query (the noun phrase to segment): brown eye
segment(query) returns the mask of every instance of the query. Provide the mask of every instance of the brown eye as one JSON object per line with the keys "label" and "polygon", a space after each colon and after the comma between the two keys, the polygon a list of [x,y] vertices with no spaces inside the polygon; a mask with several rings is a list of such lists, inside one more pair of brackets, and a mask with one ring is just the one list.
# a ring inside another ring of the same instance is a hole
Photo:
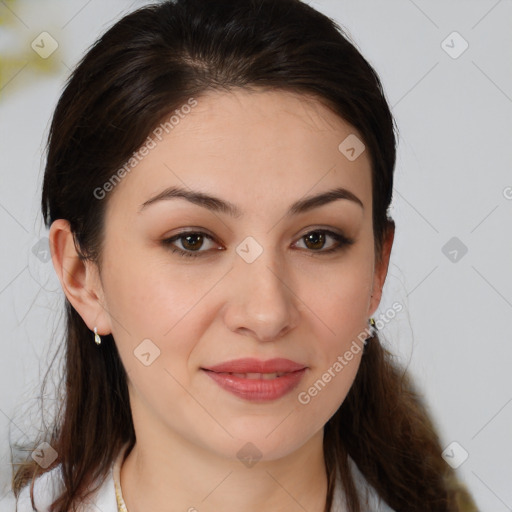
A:
{"label": "brown eye", "polygon": [[323,247],[326,238],[324,233],[319,231],[315,231],[308,234],[303,237],[306,241],[306,245],[311,249],[320,249]]}
{"label": "brown eye", "polygon": [[[184,232],[170,238],[162,240],[162,244],[170,249],[173,253],[177,253],[181,256],[196,257],[201,256],[210,251],[206,250],[200,250],[204,245],[205,240],[211,241],[214,239],[209,235],[202,232],[188,231],[190,232]],[[174,245],[178,240],[181,244],[181,248]]]}
{"label": "brown eye", "polygon": [[182,245],[185,249],[194,251],[199,249],[203,245],[204,237],[199,233],[195,233],[181,237]]}
{"label": "brown eye", "polygon": [[[327,230],[319,230],[310,231],[299,240],[303,240],[307,248],[312,252],[318,252],[319,254],[323,254],[335,252],[354,243],[354,240],[348,238],[343,235]],[[325,244],[327,238],[334,239],[337,243],[325,250],[321,250]]]}

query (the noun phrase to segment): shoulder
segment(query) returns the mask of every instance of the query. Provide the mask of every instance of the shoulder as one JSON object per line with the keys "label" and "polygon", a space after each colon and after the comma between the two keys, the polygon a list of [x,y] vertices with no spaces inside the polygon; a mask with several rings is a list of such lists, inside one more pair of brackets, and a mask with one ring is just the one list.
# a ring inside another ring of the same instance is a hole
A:
{"label": "shoulder", "polygon": [[[50,506],[62,492],[64,488],[61,467],[60,465],[38,477],[34,483],[34,502],[37,512],[48,512]],[[117,512],[117,504],[115,494],[115,490],[112,478],[112,470],[110,470],[107,478],[104,479],[97,491],[87,498],[87,502],[82,505],[81,510],[84,512],[96,512],[100,510],[103,512]],[[30,493],[30,483],[22,489],[18,498],[16,512],[34,512],[31,502]]]}
{"label": "shoulder", "polygon": [[[348,462],[361,501],[362,512],[394,512],[379,496],[376,491],[366,480],[351,457],[348,457]],[[342,488],[341,481],[338,474],[332,508],[332,512],[344,512],[347,510],[344,498],[344,493]]]}

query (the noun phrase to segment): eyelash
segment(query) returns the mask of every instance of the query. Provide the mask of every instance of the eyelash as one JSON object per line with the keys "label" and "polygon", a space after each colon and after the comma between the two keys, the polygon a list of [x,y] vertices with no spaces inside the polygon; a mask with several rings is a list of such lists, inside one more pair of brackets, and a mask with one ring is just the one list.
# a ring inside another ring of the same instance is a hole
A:
{"label": "eyelash", "polygon": [[[170,249],[172,253],[176,253],[180,256],[187,257],[199,257],[210,251],[186,251],[172,246],[172,243],[189,235],[202,235],[212,241],[215,239],[203,231],[187,231],[167,239],[162,240],[162,244],[166,247]],[[322,255],[335,253],[354,243],[353,239],[348,238],[343,235],[324,229],[315,229],[304,234],[299,240],[300,240],[313,233],[323,233],[333,238],[337,243],[339,244],[330,249],[321,251],[308,250],[313,253],[317,253]]]}

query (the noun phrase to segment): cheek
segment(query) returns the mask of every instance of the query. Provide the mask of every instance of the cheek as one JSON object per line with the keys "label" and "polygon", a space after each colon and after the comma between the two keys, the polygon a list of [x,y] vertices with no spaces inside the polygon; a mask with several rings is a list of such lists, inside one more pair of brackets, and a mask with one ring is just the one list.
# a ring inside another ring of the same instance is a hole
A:
{"label": "cheek", "polygon": [[[373,264],[372,253],[364,247],[353,248],[338,260],[321,266],[317,263],[311,263],[309,267],[305,266],[302,270],[302,275],[300,279],[300,296],[324,324],[325,329],[332,335],[327,337],[328,342],[327,347],[336,339],[347,339],[357,333],[366,326],[368,309],[370,303],[373,275]],[[324,339],[324,335],[318,339]]]}
{"label": "cheek", "polygon": [[360,365],[363,352],[363,341],[369,335],[365,330],[368,320],[367,316],[371,290],[373,266],[371,250],[362,250],[351,254],[323,274],[316,271],[315,278],[303,280],[302,296],[307,298],[307,303],[314,314],[311,318],[311,325],[315,326],[312,335],[316,345],[310,347],[312,360],[316,361],[308,377],[297,392],[297,401],[309,417],[316,418],[319,427],[331,417],[343,402],[352,385]]}
{"label": "cheek", "polygon": [[130,253],[112,260],[106,272],[105,287],[111,313],[127,324],[126,329],[138,337],[149,337],[153,336],[160,338],[173,327],[173,325],[190,312],[198,299],[202,286],[192,272],[174,264],[172,259],[158,258],[152,257],[151,252],[131,249]]}
{"label": "cheek", "polygon": [[[156,251],[133,250],[116,259],[110,259],[110,268],[105,268],[104,288],[106,292],[108,309],[112,320],[112,332],[126,370],[132,379],[151,393],[156,389],[168,388],[168,393],[175,394],[179,389],[169,375],[161,373],[166,369],[184,385],[188,385],[190,355],[203,335],[208,323],[213,321],[215,310],[208,298],[208,294],[220,276],[198,270],[198,266],[178,264],[171,257]],[[148,368],[142,365],[139,355],[150,351],[150,360],[157,356]]]}
{"label": "cheek", "polygon": [[312,336],[315,341],[315,346],[311,348],[311,360],[315,362],[310,368],[309,374],[295,394],[299,410],[302,417],[307,418],[313,431],[322,427],[343,403],[353,383],[359,368],[363,354],[363,341],[368,335],[364,330],[367,299],[362,299],[356,296],[351,296],[353,300],[341,301],[326,301],[322,310],[324,323],[328,324],[328,334],[324,325],[317,324],[319,329]]}
{"label": "cheek", "polygon": [[300,414],[312,424],[310,428],[314,431],[321,428],[327,422],[343,403],[354,381],[361,362],[362,352],[358,352],[350,361],[344,361],[343,355],[337,356],[341,359],[334,358],[329,366],[318,370],[301,388],[297,393],[297,401]]}

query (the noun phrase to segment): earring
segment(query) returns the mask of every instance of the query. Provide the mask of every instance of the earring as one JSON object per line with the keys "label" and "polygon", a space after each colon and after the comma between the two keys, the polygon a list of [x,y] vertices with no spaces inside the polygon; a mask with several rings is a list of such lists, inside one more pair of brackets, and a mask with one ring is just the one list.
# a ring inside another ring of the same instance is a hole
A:
{"label": "earring", "polygon": [[373,338],[377,332],[378,330],[374,319],[373,317],[369,319],[370,329],[372,339]]}
{"label": "earring", "polygon": [[94,340],[97,345],[100,345],[101,343],[101,338],[98,334],[97,331],[97,327],[94,327]]}
{"label": "earring", "polygon": [[370,336],[364,340],[364,345],[365,345],[374,337],[378,330],[376,326],[376,324],[374,319],[373,317],[369,319],[369,324],[368,329],[370,333]]}

